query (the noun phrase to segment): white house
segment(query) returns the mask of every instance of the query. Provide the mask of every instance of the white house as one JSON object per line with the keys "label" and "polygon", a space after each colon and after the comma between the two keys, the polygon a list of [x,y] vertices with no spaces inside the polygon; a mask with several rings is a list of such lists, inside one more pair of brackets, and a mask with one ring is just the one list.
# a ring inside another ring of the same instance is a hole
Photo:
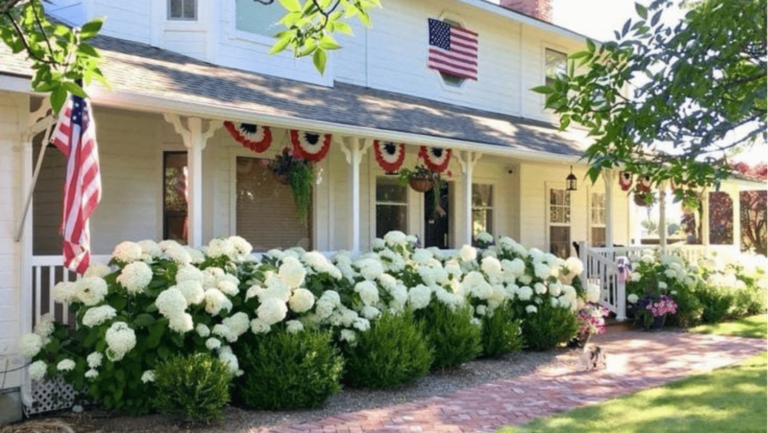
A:
{"label": "white house", "polygon": [[[268,54],[281,6],[265,6],[251,0],[137,0],[129,3],[106,0],[57,0],[48,12],[62,21],[77,24],[90,17],[107,16],[107,24],[94,43],[106,59],[102,68],[112,87],[88,89],[94,105],[104,198],[91,220],[92,248],[97,261],[122,240],[183,238],[196,247],[215,237],[238,233],[260,250],[298,245],[323,251],[367,249],[374,238],[392,229],[417,234],[425,246],[455,248],[472,241],[473,235],[482,230],[562,255],[571,255],[573,241],[596,247],[633,244],[634,223],[630,217],[631,200],[619,189],[616,172],[607,172],[594,186],[585,180],[586,164],[578,159],[589,143],[582,131],[557,131],[551,114],[543,109],[543,98],[528,89],[544,84],[548,73],[564,68],[565,56],[584,47],[584,36],[547,22],[548,1],[420,0],[385,0],[383,8],[372,12],[373,27],[354,26],[355,36],[342,39],[343,48],[330,57],[325,75],[318,74],[308,60]],[[21,220],[47,121],[39,97],[31,93],[28,62],[0,47],[0,347],[0,376],[8,361],[4,387],[17,390],[22,384],[24,359],[16,353],[17,337],[31,329],[35,317],[52,310],[59,320],[68,320],[65,306],[55,305],[47,290],[60,279],[74,277],[61,269],[60,225],[64,159],[53,147],[45,153],[29,216]],[[290,129],[333,135],[329,154],[314,167],[321,181],[314,187],[309,224],[299,224],[289,189],[270,176],[260,160],[270,160],[289,143]],[[378,165],[373,147],[374,141],[405,143],[405,167],[414,167],[421,146],[452,150],[447,187],[442,193],[446,216],[435,216],[425,201],[434,200],[434,191],[422,194],[399,184]],[[467,79],[429,67],[429,18],[477,33],[476,79]],[[222,124],[225,120],[270,127],[273,142],[267,150],[258,154],[238,143]],[[573,171],[579,181],[576,191],[566,191],[566,177]],[[737,208],[739,182],[723,187],[733,195]],[[505,4],[535,15],[527,15],[508,9]]]}

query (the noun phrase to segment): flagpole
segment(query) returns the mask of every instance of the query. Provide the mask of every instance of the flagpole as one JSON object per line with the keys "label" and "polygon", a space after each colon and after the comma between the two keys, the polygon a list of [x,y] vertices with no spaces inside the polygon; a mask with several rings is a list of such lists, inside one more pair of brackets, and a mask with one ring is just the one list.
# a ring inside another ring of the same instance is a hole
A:
{"label": "flagpole", "polygon": [[[22,214],[19,227],[15,238],[15,242],[19,242],[21,240],[23,233],[26,219],[33,196],[33,194],[41,168],[44,155],[50,141],[52,132],[56,122],[55,121],[51,121],[46,134],[45,139],[42,143],[38,157],[30,188],[27,195]],[[29,145],[33,145],[32,141]]]}

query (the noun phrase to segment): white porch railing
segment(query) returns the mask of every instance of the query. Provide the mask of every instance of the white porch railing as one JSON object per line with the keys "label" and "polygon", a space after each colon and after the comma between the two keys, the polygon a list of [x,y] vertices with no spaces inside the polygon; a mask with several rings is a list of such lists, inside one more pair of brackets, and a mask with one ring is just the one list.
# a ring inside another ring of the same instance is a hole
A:
{"label": "white porch railing", "polygon": [[600,303],[614,313],[618,321],[622,321],[626,319],[626,289],[624,280],[619,278],[619,271],[612,251],[598,251],[589,247],[586,242],[579,243],[579,254],[584,266],[581,278],[585,284],[595,284],[599,286],[600,290]]}
{"label": "white porch railing", "polygon": [[[712,254],[733,255],[739,252],[736,245],[701,245],[673,244],[666,247],[666,253],[680,256],[689,262],[695,262]],[[642,256],[645,251],[656,251],[661,247],[658,245],[640,245],[642,246],[616,247],[611,248],[605,247],[588,248],[593,252],[611,261],[615,262],[617,257],[625,256],[632,259]]]}

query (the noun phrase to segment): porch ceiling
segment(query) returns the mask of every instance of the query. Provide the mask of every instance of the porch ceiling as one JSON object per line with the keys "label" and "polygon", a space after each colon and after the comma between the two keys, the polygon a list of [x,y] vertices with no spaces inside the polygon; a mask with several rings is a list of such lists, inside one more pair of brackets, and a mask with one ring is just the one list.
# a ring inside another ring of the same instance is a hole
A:
{"label": "porch ceiling", "polygon": [[[106,59],[101,69],[110,81],[111,90],[91,92],[95,102],[109,105],[109,98],[122,94],[154,101],[165,101],[199,107],[194,114],[217,118],[232,112],[232,119],[255,122],[270,119],[293,121],[297,128],[303,120],[409,134],[489,147],[523,153],[550,154],[557,159],[564,157],[578,158],[590,142],[580,133],[559,131],[550,125],[513,116],[468,108],[407,95],[338,82],[331,88],[209,64],[169,51],[138,43],[100,35],[94,42]],[[24,56],[11,54],[5,46],[0,46],[0,74],[28,77],[31,73]],[[151,110],[153,106],[144,104],[144,108]]]}

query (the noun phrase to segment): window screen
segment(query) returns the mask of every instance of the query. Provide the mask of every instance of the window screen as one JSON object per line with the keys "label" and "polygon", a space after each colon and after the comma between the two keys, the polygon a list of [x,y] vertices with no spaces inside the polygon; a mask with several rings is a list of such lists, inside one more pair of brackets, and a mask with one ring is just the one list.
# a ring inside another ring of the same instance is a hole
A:
{"label": "window screen", "polygon": [[378,177],[376,183],[376,237],[381,238],[390,231],[397,230],[407,233],[408,204],[407,203],[407,187],[399,184],[397,178],[393,177]]}
{"label": "window screen", "polygon": [[238,157],[236,163],[236,233],[250,242],[256,251],[265,251],[275,248],[287,248],[298,246],[308,249],[312,248],[311,239],[311,226],[303,224],[299,221],[290,186],[279,183],[261,158]]}

